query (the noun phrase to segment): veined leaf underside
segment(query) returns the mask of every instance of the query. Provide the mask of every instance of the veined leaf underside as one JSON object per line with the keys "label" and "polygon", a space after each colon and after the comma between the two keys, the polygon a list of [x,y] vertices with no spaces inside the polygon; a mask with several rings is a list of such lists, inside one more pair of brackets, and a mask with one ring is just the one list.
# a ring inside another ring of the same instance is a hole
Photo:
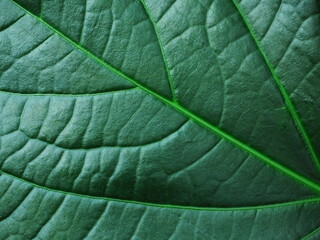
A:
{"label": "veined leaf underside", "polygon": [[[234,137],[193,113],[178,103],[175,96],[173,84],[165,54],[155,22],[151,17],[146,5],[143,0],[140,1],[143,6],[155,29],[160,46],[163,59],[164,60],[172,94],[173,100],[166,98],[152,90],[151,90],[135,80],[110,65],[86,49],[40,18],[18,5],[17,6],[50,29],[55,33],[92,59],[96,62],[130,82],[134,84],[138,88],[144,91],[173,108],[187,117],[213,132],[213,133],[230,142],[239,148],[245,151],[269,165],[275,169],[285,174],[295,180],[311,188],[317,192],[320,192],[320,186],[316,183],[284,166],[274,160]],[[234,0],[232,0],[242,17],[258,47],[258,48],[265,60],[271,72],[273,77],[277,84],[283,97],[287,107],[295,122],[299,131],[306,144],[315,163],[319,168],[319,162],[309,138],[289,97],[279,78],[275,72],[264,51],[258,39],[240,7],[240,5]],[[43,96],[47,94],[39,94]],[[13,1],[14,4],[17,4]]]}

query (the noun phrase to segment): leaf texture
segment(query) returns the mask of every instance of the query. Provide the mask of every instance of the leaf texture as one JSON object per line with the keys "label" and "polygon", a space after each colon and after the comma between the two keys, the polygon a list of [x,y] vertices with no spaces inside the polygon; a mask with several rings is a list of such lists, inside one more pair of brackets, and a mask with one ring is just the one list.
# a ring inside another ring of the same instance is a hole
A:
{"label": "leaf texture", "polygon": [[[6,199],[12,200],[7,208],[0,211],[4,219],[0,227],[0,237],[4,239],[9,237],[13,233],[22,239],[156,239],[253,239],[265,233],[265,238],[272,239],[276,236],[282,239],[290,239],[303,236],[317,226],[320,222],[319,218],[313,218],[314,222],[309,222],[310,216],[314,215],[314,211],[319,211],[318,200],[313,200],[253,208],[207,209],[178,208],[164,205],[141,204],[91,198],[75,195],[65,195],[64,193],[48,191],[45,189],[36,187],[11,177],[1,175],[1,187],[3,196],[0,200],[7,204]],[[294,231],[284,231],[283,226],[287,228]],[[26,224],[30,226],[26,229]],[[268,229],[264,228],[268,224]]]}
{"label": "leaf texture", "polygon": [[46,0],[40,1],[0,0],[0,167],[0,239],[132,239],[316,239],[320,225],[319,126],[319,103],[320,90],[318,66],[320,61],[319,2],[310,0],[305,2],[190,0],[162,1],[150,0],[96,1]]}

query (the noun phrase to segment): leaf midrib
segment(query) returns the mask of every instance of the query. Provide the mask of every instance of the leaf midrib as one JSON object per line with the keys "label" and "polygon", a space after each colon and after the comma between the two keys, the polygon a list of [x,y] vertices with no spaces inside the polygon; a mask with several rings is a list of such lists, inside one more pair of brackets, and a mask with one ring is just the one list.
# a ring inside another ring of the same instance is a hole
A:
{"label": "leaf midrib", "polygon": [[72,40],[61,32],[52,26],[42,19],[28,11],[13,0],[9,0],[14,4],[28,14],[44,25],[63,39],[68,42],[88,57],[128,81],[132,83],[142,90],[174,109],[181,113],[190,119],[204,127],[213,133],[217,135],[223,139],[231,143],[237,147],[241,149],[272,167],[278,171],[283,173],[291,178],[296,181],[313,190],[318,193],[320,193],[320,185],[305,177],[295,172],[260,152],[227,133],[203,119],[193,113],[187,109],[180,105],[174,101],[170,100],[151,90],[123,73],[105,62],[79,44]]}
{"label": "leaf midrib", "polygon": [[299,204],[316,203],[320,203],[320,197],[301,199],[303,200],[297,200],[288,202],[269,204],[255,206],[235,207],[204,207],[188,206],[168,204],[163,204],[144,202],[114,198],[104,197],[100,196],[96,196],[85,194],[76,193],[62,190],[55,189],[40,185],[35,183],[28,180],[23,179],[5,171],[0,170],[0,175],[2,174],[17,180],[26,184],[30,185],[34,188],[42,189],[48,191],[65,195],[75,196],[77,197],[93,199],[109,201],[120,202],[130,204],[135,204],[148,206],[152,207],[163,208],[183,209],[184,210],[207,211],[241,211],[248,210],[246,211],[255,210],[270,209],[274,208],[283,207],[293,206]]}

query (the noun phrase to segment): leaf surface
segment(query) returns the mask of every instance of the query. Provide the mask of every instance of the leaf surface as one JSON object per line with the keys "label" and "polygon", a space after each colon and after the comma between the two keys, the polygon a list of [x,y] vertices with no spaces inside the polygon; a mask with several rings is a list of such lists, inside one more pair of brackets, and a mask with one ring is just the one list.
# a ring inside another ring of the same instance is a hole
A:
{"label": "leaf surface", "polygon": [[[0,216],[1,240],[13,235],[20,239],[273,239],[290,239],[311,238],[318,234],[319,220],[319,117],[319,94],[318,52],[320,41],[318,28],[319,10],[316,0],[303,4],[240,1],[141,1],[18,1],[0,0],[0,57],[0,129],[1,201]],[[285,29],[295,29],[296,33],[277,39],[280,24]],[[259,14],[268,8],[263,24]],[[298,15],[291,18],[292,10]]]}

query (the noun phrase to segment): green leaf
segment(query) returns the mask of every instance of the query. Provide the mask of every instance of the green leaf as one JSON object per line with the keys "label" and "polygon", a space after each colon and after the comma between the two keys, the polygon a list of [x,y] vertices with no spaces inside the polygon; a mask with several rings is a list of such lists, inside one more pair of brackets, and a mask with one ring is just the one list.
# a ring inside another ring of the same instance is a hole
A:
{"label": "green leaf", "polygon": [[192,0],[161,1],[155,0],[87,1],[83,0],[23,1],[0,0],[0,239],[238,239],[317,239],[320,227],[320,166],[319,162],[320,148],[320,53],[319,4],[316,0],[287,2],[266,1]]}

